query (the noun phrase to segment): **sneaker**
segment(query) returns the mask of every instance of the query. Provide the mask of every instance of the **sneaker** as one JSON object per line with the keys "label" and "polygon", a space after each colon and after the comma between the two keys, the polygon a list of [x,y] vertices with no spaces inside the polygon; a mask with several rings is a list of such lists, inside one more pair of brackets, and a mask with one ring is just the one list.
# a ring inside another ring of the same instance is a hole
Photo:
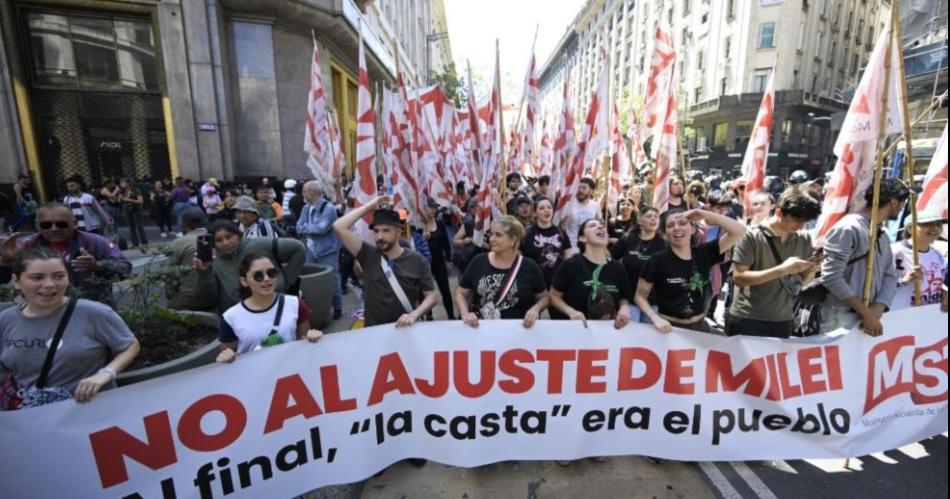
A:
{"label": "sneaker", "polygon": [[166,238],[167,237],[167,233],[165,232],[163,232],[159,235],[163,238]]}
{"label": "sneaker", "polygon": [[176,237],[180,238],[183,237],[183,233],[182,232],[178,232],[176,235]]}

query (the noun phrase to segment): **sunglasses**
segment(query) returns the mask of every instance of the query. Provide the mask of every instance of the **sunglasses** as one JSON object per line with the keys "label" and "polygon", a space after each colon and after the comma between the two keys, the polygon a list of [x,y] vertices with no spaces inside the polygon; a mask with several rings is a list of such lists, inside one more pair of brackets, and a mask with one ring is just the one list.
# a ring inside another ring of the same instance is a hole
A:
{"label": "sunglasses", "polygon": [[45,221],[43,222],[39,222],[38,225],[41,230],[48,230],[52,229],[54,225],[58,229],[67,229],[70,225],[68,221]]}
{"label": "sunglasses", "polygon": [[278,270],[275,268],[271,268],[264,271],[256,271],[252,274],[252,278],[257,282],[263,282],[266,278],[273,279],[277,278],[278,274]]}

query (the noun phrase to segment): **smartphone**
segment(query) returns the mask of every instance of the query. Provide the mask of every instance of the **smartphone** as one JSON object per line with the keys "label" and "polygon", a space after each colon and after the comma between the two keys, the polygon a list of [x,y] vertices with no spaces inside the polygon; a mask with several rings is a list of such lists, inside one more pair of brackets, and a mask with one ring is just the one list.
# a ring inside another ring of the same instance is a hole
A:
{"label": "smartphone", "polygon": [[211,236],[207,234],[197,236],[197,250],[196,254],[197,258],[203,262],[209,262],[213,261],[213,254]]}
{"label": "smartphone", "polygon": [[815,248],[813,252],[811,258],[810,256],[809,261],[815,262],[819,262],[822,260],[823,256],[823,248]]}

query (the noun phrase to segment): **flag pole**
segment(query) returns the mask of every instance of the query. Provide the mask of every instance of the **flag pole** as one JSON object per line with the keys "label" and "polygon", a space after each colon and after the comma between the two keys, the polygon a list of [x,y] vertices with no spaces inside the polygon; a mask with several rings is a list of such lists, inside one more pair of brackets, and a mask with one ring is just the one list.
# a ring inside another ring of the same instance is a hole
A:
{"label": "flag pole", "polygon": [[[523,130],[521,126],[522,124],[521,120],[527,92],[523,92],[520,100],[518,113],[515,125],[515,132],[516,136],[519,136]],[[536,28],[532,44],[531,57],[533,58],[535,53],[537,34],[538,34],[539,24],[536,24]],[[527,83],[530,76],[530,74],[526,76],[525,82]],[[508,161],[505,161],[505,168],[507,172]]]}
{"label": "flag pole", "polygon": [[867,259],[865,280],[863,294],[863,301],[866,306],[870,306],[872,298],[872,284],[878,236],[878,226],[879,222],[877,214],[880,204],[880,187],[883,168],[884,154],[883,142],[886,136],[886,130],[888,114],[888,105],[891,68],[892,51],[894,36],[894,18],[892,9],[892,16],[889,28],[889,39],[887,43],[884,62],[884,81],[881,102],[881,111],[879,119],[879,127],[877,149],[873,181],[873,194],[870,217],[870,244]]}
{"label": "flag pole", "polygon": [[611,65],[612,60],[608,52],[605,52],[607,58],[606,63],[608,73],[607,76],[605,101],[601,104],[606,107],[607,119],[605,134],[608,142],[608,152],[603,162],[604,166],[603,183],[604,193],[603,220],[606,227],[609,215],[609,196],[610,188],[609,184],[610,180],[611,160],[610,148],[609,145],[612,139],[611,118],[613,114],[613,107],[611,99],[611,81],[613,74],[613,69]]}
{"label": "flag pole", "polygon": [[[496,56],[495,79],[498,85],[498,109],[497,111],[499,144],[500,150],[500,158],[504,161],[506,157],[505,150],[505,136],[503,112],[504,107],[501,90],[502,86],[500,76],[500,46],[499,41],[496,37]],[[507,201],[505,200],[507,187],[506,183],[507,169],[507,164],[504,164],[498,169],[501,174],[501,200],[502,204],[501,209],[503,214],[507,215]]]}
{"label": "flag pole", "polygon": [[[912,129],[909,117],[906,77],[902,46],[902,26],[900,22],[899,2],[894,2],[892,6],[893,44],[897,44],[899,52],[896,56],[898,57],[900,85],[901,111],[904,124],[905,156],[905,177],[910,192],[909,201],[911,208],[912,226],[916,232],[918,220],[917,200],[916,192],[913,187],[914,161],[912,142]],[[916,267],[920,265],[919,245],[915,235],[912,231],[908,236],[911,240],[913,255],[913,265]],[[921,284],[920,280],[914,280],[914,286],[913,305],[917,306],[921,305]]]}
{"label": "flag pole", "polygon": [[[942,105],[943,101],[947,99],[948,95],[950,95],[950,91],[944,91],[940,96],[934,98],[930,106],[917,115],[917,117],[910,123],[910,128],[912,128],[918,124],[932,112],[933,110]],[[888,146],[884,153],[884,157],[889,157],[896,149],[900,142],[906,140],[904,133]]]}

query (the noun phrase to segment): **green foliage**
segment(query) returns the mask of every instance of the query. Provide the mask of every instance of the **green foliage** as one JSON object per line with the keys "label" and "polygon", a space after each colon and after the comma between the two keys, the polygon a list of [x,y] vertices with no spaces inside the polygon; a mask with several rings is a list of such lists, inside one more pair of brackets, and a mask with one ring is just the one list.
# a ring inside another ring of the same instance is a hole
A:
{"label": "green foliage", "polygon": [[463,104],[467,98],[467,89],[459,76],[454,62],[450,62],[442,73],[437,73],[433,72],[432,78],[432,83],[440,85],[446,95],[454,104],[457,108],[462,108]]}
{"label": "green foliage", "polygon": [[18,291],[10,284],[0,284],[0,302],[9,302],[13,301]]}

